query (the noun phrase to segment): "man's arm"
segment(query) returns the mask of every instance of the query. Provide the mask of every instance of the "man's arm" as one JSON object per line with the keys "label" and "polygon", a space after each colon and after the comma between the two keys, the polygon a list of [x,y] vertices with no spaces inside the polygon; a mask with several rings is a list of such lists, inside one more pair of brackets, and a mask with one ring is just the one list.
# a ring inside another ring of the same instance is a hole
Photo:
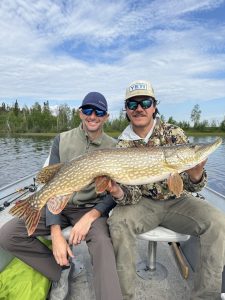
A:
{"label": "man's arm", "polygon": [[69,246],[69,245],[63,235],[62,232],[60,225],[59,225],[56,224],[51,226],[51,231],[52,245],[52,249],[54,257],[56,261],[60,266],[69,265],[67,254],[71,257],[75,257],[74,256]]}
{"label": "man's arm", "polygon": [[95,205],[95,209],[99,211],[102,217],[103,216],[108,216],[109,212],[116,206],[116,203],[113,198],[110,194],[106,194],[102,196],[100,196],[99,202]]}
{"label": "man's arm", "polygon": [[78,244],[83,240],[85,240],[87,234],[90,229],[92,223],[101,216],[101,213],[97,210],[94,208],[91,210],[81,217],[81,218],[73,227],[70,234],[69,240],[69,244],[73,244],[77,245]]}
{"label": "man's arm", "polygon": [[101,197],[100,196],[100,200],[98,204],[96,204],[94,208],[82,216],[81,218],[73,227],[70,234],[69,241],[70,244],[78,244],[83,240],[85,240],[86,236],[90,229],[92,223],[97,219],[102,216],[108,216],[109,211],[114,207],[115,207],[116,203],[113,199],[113,197],[109,194],[107,194]]}
{"label": "man's arm", "polygon": [[[181,174],[181,176],[183,180],[184,185],[184,189],[190,192],[198,192],[207,185],[207,175],[206,171],[202,166],[202,164],[200,164],[195,167],[196,169],[193,168]],[[196,170],[198,168],[202,169],[200,171],[196,171],[198,172],[197,175],[192,176],[192,172]]]}
{"label": "man's arm", "polygon": [[60,163],[59,147],[60,139],[60,135],[58,135],[54,138],[53,143],[53,144],[51,148],[50,156],[49,161],[49,165]]}

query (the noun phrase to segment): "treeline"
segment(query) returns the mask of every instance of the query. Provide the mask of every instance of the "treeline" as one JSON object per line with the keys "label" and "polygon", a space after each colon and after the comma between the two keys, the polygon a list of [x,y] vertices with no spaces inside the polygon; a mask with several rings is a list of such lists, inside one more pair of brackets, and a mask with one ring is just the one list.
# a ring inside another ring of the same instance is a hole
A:
{"label": "treeline", "polygon": [[[80,124],[79,111],[78,109],[72,109],[66,104],[60,105],[55,112],[51,111],[48,100],[41,105],[37,101],[30,109],[26,106],[20,108],[17,99],[12,106],[7,105],[3,102],[0,106],[0,133],[56,133],[68,130],[72,128],[76,127]],[[199,105],[195,105],[191,113],[190,119],[194,125],[192,127],[188,121],[176,122],[172,116],[167,120],[161,114],[161,118],[165,121],[177,125],[185,130],[208,131],[225,131],[225,119],[220,123],[213,121],[210,123],[206,120],[200,121],[201,115],[201,111]],[[118,117],[108,121],[105,125],[105,130],[108,132],[120,132],[129,124],[123,112],[121,111]]]}
{"label": "treeline", "polygon": [[[0,133],[56,133],[68,130],[72,128],[77,127],[80,123],[79,113],[79,109],[72,109],[66,104],[60,105],[55,112],[51,111],[48,100],[41,105],[37,101],[30,109],[26,106],[20,108],[17,99],[12,106],[7,105],[3,102],[0,106]],[[115,131],[121,131],[127,126],[128,122],[121,112],[117,119],[109,120],[105,125],[105,130],[110,132]]]}
{"label": "treeline", "polygon": [[219,122],[215,120],[213,120],[210,122],[207,120],[205,120],[201,121],[201,116],[202,110],[201,112],[200,107],[197,103],[193,108],[191,112],[190,118],[192,122],[195,125],[191,126],[189,122],[185,121],[177,122],[174,120],[172,116],[168,119],[168,123],[174,124],[182,128],[183,130],[188,131],[188,130],[204,132],[208,132],[225,131],[225,115],[222,122]]}

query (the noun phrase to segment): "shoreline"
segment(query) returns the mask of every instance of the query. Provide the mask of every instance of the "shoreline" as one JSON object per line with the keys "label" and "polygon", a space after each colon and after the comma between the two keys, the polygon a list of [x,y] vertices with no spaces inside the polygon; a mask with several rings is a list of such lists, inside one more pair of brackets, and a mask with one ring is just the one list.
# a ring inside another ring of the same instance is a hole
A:
{"label": "shoreline", "polygon": [[[60,133],[31,133],[33,132],[25,133],[15,133],[11,134],[7,133],[1,133],[0,131],[0,137],[8,137],[6,136],[13,137],[54,137]],[[192,131],[184,131],[187,136],[216,136],[225,137],[225,132],[221,131],[205,132],[198,131],[200,132]],[[117,138],[120,134],[121,133],[117,131],[109,132],[106,131],[104,132],[112,137]]]}

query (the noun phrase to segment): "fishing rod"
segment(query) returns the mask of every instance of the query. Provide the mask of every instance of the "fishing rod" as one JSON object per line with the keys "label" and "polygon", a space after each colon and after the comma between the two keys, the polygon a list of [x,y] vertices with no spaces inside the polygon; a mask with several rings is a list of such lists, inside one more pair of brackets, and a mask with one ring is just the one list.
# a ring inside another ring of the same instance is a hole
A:
{"label": "fishing rod", "polygon": [[27,185],[26,187],[19,189],[1,198],[0,199],[1,200],[2,200],[17,193],[24,191],[26,189],[28,189]]}
{"label": "fishing rod", "polygon": [[4,202],[3,205],[4,207],[8,207],[11,203],[25,195],[30,191],[28,190],[25,191],[25,192],[18,196],[10,200]]}
{"label": "fishing rod", "polygon": [[32,193],[36,191],[38,186],[35,182],[36,180],[37,179],[33,178],[34,183],[30,184],[32,185],[27,186],[7,195],[1,198],[0,199],[1,200],[6,198],[10,196],[19,192],[24,191],[23,193],[18,196],[14,197],[14,198],[4,202],[2,206],[0,206],[0,211],[4,210],[7,207],[16,200],[26,195],[27,193],[32,192]]}

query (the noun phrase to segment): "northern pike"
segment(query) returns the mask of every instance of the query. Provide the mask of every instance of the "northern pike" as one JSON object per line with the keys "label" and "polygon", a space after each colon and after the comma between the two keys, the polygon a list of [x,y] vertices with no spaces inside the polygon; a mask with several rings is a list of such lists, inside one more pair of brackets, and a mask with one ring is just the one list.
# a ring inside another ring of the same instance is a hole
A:
{"label": "northern pike", "polygon": [[[124,148],[104,149],[96,150],[90,153],[85,154],[67,163],[61,163],[43,168],[37,176],[38,181],[45,184],[39,191],[23,200],[20,200],[10,211],[10,213],[24,219],[28,234],[31,235],[35,230],[39,221],[41,209],[47,204],[50,211],[54,214],[60,213],[64,208],[74,192],[79,191],[91,183],[95,181],[97,193],[104,191],[107,187],[107,183],[100,178],[107,178],[126,185],[141,185],[164,180],[170,178],[177,178],[177,176],[170,176],[180,173],[193,167],[205,160],[222,142],[221,137],[214,142],[206,144],[185,144],[165,146]],[[168,185],[173,192],[179,196],[183,187],[176,192],[176,188],[173,189],[173,179]],[[181,185],[179,179],[174,185]]]}

